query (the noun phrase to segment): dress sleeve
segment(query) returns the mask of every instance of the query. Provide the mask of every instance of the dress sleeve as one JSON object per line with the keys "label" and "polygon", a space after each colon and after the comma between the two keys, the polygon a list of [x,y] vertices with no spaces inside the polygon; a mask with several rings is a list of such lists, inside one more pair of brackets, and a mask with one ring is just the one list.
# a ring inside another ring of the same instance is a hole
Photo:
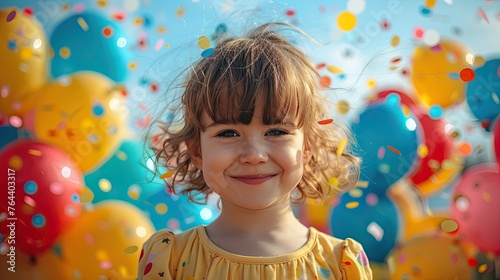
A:
{"label": "dress sleeve", "polygon": [[174,245],[175,237],[173,232],[166,230],[160,230],[152,235],[143,245],[139,259],[138,272],[138,280],[156,279],[169,280],[175,279],[174,270],[170,267],[174,252]]}
{"label": "dress sleeve", "polygon": [[348,238],[343,243],[341,263],[340,268],[342,272],[343,278],[348,280],[355,279],[372,280],[372,272],[369,263],[368,259],[363,249],[362,245],[352,239]]}

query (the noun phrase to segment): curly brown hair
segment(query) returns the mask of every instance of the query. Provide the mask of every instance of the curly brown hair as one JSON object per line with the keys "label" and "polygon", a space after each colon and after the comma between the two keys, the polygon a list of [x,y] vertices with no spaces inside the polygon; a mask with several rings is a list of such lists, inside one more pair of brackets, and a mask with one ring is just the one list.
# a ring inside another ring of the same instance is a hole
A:
{"label": "curly brown hair", "polygon": [[204,180],[203,174],[192,162],[185,144],[190,142],[189,149],[199,149],[200,132],[205,129],[201,121],[204,111],[214,122],[249,124],[257,102],[263,102],[265,109],[262,117],[265,124],[281,123],[287,115],[293,114],[299,120],[298,127],[304,129],[305,140],[312,155],[311,159],[305,164],[303,177],[296,187],[298,195],[291,198],[293,203],[301,203],[306,198],[321,199],[341,193],[353,188],[358,179],[360,159],[350,153],[346,140],[350,138],[349,131],[337,122],[326,124],[320,121],[328,118],[327,99],[319,84],[321,78],[315,67],[306,54],[279,33],[279,27],[292,29],[307,37],[302,31],[286,23],[268,23],[255,28],[242,37],[222,39],[218,42],[212,55],[198,60],[190,70],[181,88],[182,92],[178,100],[180,104],[171,102],[170,120],[156,123],[160,130],[154,134],[151,148],[154,152],[157,165],[165,166],[171,175],[165,182],[174,193],[187,194],[192,201],[199,202],[200,193],[204,199],[212,192]]}

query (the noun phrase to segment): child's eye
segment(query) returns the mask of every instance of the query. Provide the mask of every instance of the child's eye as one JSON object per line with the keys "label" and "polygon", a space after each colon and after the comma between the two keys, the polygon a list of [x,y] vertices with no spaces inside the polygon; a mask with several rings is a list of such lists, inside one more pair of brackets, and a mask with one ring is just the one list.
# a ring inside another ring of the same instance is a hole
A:
{"label": "child's eye", "polygon": [[277,136],[286,135],[289,133],[285,131],[280,129],[273,129],[269,130],[266,134],[266,136]]}
{"label": "child's eye", "polygon": [[224,130],[220,132],[216,135],[216,137],[221,138],[228,138],[240,136],[235,131],[231,130]]}

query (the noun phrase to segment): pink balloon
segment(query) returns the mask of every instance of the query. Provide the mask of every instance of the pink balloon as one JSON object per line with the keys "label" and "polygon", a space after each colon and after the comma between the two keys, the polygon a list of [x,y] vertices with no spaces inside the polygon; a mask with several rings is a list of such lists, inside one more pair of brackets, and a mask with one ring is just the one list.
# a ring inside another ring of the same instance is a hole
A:
{"label": "pink balloon", "polygon": [[452,209],[452,213],[453,219],[459,224],[458,233],[464,236],[474,243],[482,251],[486,253],[492,253],[497,256],[500,256],[500,219],[497,217],[500,212],[500,172],[497,164],[483,163],[471,167],[465,171],[454,190]]}
{"label": "pink balloon", "polygon": [[79,199],[83,184],[83,176],[81,172],[66,152],[54,146],[30,140],[20,140],[7,145],[0,154],[0,169],[2,173],[0,178],[0,232],[9,249],[11,245],[29,254],[39,254],[52,246],[59,234],[77,219],[80,215],[82,206]]}

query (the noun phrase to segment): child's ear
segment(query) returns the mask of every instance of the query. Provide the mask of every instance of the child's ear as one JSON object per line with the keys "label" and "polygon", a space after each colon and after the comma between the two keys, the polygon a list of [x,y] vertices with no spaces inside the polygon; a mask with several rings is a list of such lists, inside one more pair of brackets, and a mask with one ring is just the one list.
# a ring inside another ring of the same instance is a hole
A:
{"label": "child's ear", "polygon": [[186,145],[188,153],[190,157],[191,161],[197,168],[198,169],[202,171],[202,158],[200,152],[199,145],[198,145],[192,141],[186,141]]}

